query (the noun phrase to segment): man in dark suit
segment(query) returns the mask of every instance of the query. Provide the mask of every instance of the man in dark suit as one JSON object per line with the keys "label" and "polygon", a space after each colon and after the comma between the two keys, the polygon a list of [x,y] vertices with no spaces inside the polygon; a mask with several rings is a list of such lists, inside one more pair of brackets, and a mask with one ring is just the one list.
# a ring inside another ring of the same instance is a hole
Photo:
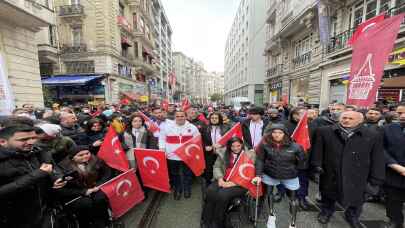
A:
{"label": "man in dark suit", "polygon": [[387,196],[386,209],[386,213],[390,220],[389,228],[402,228],[403,226],[404,218],[402,210],[405,199],[405,123],[405,103],[398,105],[396,111],[399,117],[399,123],[392,123],[384,127],[384,145],[386,160],[386,174],[385,191]]}

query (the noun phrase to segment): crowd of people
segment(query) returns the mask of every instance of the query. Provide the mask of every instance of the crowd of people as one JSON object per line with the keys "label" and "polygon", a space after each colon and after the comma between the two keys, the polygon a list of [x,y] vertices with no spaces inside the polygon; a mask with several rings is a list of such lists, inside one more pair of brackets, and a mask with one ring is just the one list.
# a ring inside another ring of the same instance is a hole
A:
{"label": "crowd of people", "polygon": [[[117,175],[117,171],[107,165],[97,155],[109,125],[114,129],[126,154],[131,168],[137,169],[133,148],[159,149],[165,151],[168,163],[171,189],[175,201],[192,197],[193,171],[173,152],[196,135],[201,135],[206,165],[203,176],[205,201],[202,214],[202,227],[225,228],[226,209],[232,199],[245,195],[248,190],[228,180],[230,173],[240,155],[244,153],[254,161],[257,176],[251,180],[255,184],[263,183],[267,192],[261,200],[267,199],[271,216],[274,212],[274,205],[288,195],[290,201],[291,225],[295,225],[298,209],[307,210],[309,206],[308,197],[309,180],[312,179],[319,184],[318,200],[322,206],[317,221],[326,225],[335,211],[335,204],[339,203],[345,210],[346,221],[353,228],[364,227],[359,220],[364,202],[369,201],[385,204],[389,228],[402,228],[404,220],[402,206],[405,199],[405,112],[405,103],[389,107],[378,104],[366,110],[336,102],[323,111],[303,105],[295,107],[280,102],[259,107],[254,105],[237,110],[227,106],[194,106],[184,109],[171,103],[165,109],[158,105],[101,105],[94,109],[86,105],[70,106],[53,105],[51,109],[39,110],[28,103],[14,110],[11,116],[1,116],[0,124],[0,227],[55,227],[52,210],[56,205],[62,205],[77,216],[81,227],[105,227],[109,222],[108,199],[98,186]],[[311,148],[306,151],[290,137],[306,112]],[[223,146],[217,142],[237,123],[241,123],[243,138],[233,137]],[[146,124],[142,114],[146,114],[161,130],[153,132]]]}

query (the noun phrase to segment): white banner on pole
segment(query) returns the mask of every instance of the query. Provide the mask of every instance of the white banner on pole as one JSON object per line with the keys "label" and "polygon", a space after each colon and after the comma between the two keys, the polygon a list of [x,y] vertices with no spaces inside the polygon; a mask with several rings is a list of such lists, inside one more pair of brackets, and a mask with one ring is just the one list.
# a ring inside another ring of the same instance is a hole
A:
{"label": "white banner on pole", "polygon": [[13,94],[10,83],[8,79],[7,73],[6,71],[5,60],[0,52],[0,115],[9,115],[11,114],[15,107],[15,103]]}

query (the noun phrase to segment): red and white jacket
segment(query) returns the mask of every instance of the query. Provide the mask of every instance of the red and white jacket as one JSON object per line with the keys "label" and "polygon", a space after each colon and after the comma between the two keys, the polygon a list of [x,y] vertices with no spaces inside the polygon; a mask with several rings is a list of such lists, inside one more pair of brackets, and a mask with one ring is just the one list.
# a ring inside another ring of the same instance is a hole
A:
{"label": "red and white jacket", "polygon": [[175,121],[170,121],[165,124],[160,130],[159,139],[159,149],[164,150],[166,153],[167,159],[172,160],[176,160],[180,161],[181,160],[178,156],[173,153],[180,145],[200,134],[198,128],[193,125],[187,121],[184,125],[181,126],[176,124]]}

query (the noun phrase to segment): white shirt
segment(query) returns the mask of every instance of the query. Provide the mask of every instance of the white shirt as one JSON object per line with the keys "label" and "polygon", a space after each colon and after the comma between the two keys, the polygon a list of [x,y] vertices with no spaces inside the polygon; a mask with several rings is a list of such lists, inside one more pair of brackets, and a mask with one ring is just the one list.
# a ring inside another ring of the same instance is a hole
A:
{"label": "white shirt", "polygon": [[181,160],[174,152],[177,148],[181,146],[184,142],[180,143],[168,143],[166,140],[167,137],[175,136],[179,136],[181,138],[186,137],[191,138],[189,137],[194,137],[198,135],[200,135],[198,128],[196,127],[192,124],[187,121],[184,125],[177,125],[174,121],[170,121],[165,124],[163,128],[160,129],[159,140],[159,149],[163,149],[166,153],[167,159],[172,160]]}
{"label": "white shirt", "polygon": [[256,147],[260,142],[262,138],[262,135],[263,121],[261,120],[257,122],[250,121],[250,126],[249,126],[251,138],[251,142],[253,147]]}
{"label": "white shirt", "polygon": [[211,133],[211,135],[212,145],[216,144],[221,138],[221,132],[220,127],[216,126],[212,126]]}

